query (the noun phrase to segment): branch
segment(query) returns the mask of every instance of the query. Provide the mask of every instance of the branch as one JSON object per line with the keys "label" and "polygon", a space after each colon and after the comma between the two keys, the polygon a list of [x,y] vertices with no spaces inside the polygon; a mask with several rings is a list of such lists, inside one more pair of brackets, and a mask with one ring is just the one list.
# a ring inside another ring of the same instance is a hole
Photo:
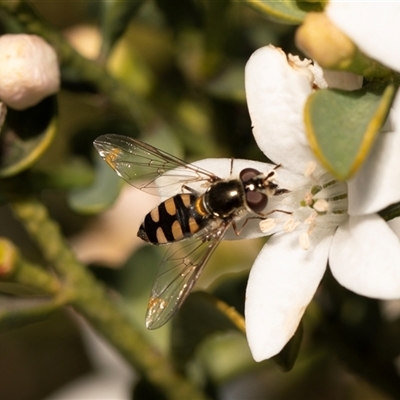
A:
{"label": "branch", "polygon": [[17,283],[37,290],[42,294],[53,295],[58,294],[61,288],[61,284],[56,277],[42,268],[26,260],[22,257],[17,249],[9,240],[0,237],[0,281]]}
{"label": "branch", "polygon": [[153,384],[161,389],[169,399],[181,400],[186,399],[196,400],[205,399],[204,395],[188,381],[174,371],[172,362],[151,345],[128,317],[119,304],[114,303],[107,295],[106,288],[101,285],[82,264],[77,261],[62,235],[57,224],[51,220],[46,209],[42,203],[36,200],[13,201],[12,207],[16,215],[39,246],[45,258],[50,262],[72,298],[71,304],[82,315],[107,339],[112,343],[129,362]]}

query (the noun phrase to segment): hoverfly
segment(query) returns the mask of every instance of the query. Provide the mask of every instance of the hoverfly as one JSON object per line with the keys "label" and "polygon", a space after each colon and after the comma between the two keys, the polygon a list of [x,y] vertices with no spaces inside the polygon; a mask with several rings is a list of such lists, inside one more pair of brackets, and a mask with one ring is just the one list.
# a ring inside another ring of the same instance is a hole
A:
{"label": "hoverfly", "polygon": [[[147,214],[138,231],[138,236],[145,241],[155,245],[178,244],[170,246],[159,267],[152,289],[146,316],[146,327],[151,330],[162,326],[174,315],[190,292],[212,254],[230,227],[239,235],[236,223],[245,216],[243,227],[250,218],[266,218],[262,211],[267,207],[268,197],[280,194],[288,191],[279,187],[274,181],[276,167],[265,174],[253,168],[246,168],[241,171],[238,178],[222,179],[210,172],[180,159],[150,145],[130,137],[113,134],[106,134],[96,139],[93,144],[101,156],[121,178],[142,191],[161,194],[168,191],[168,198]],[[233,158],[230,165],[232,174]]]}

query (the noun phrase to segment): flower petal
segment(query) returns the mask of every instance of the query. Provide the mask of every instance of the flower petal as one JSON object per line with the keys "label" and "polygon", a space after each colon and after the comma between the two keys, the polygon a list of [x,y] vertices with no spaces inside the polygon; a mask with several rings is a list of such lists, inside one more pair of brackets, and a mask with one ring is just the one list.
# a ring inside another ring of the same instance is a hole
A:
{"label": "flower petal", "polygon": [[363,77],[350,72],[344,71],[339,71],[324,69],[323,71],[323,75],[330,89],[334,89],[333,88],[337,89],[350,90],[348,91],[354,90],[361,89],[363,81]]}
{"label": "flower petal", "polygon": [[344,32],[350,37],[359,48],[369,56],[400,72],[400,53],[398,50],[398,41],[392,39],[400,36],[400,26],[399,22],[400,6],[400,2],[375,2],[355,1],[331,0],[326,7],[326,12],[329,18]]}
{"label": "flower petal", "polygon": [[329,257],[330,266],[333,274],[340,284],[360,295],[382,299],[393,299],[400,298],[400,243],[399,239],[386,222],[376,214],[371,215],[351,217],[338,228],[334,237]]}
{"label": "flower petal", "polygon": [[387,222],[390,227],[400,240],[400,217],[397,217],[393,219],[388,221]]}
{"label": "flower petal", "polygon": [[312,91],[313,77],[311,73],[307,74],[307,68],[297,68],[289,63],[285,53],[280,49],[270,46],[259,49],[253,54],[246,65],[245,76],[246,96],[253,127],[253,134],[260,149],[273,161],[281,164],[290,170],[300,173],[304,172],[306,164],[315,158],[306,139],[303,112],[304,106],[307,98]]}
{"label": "flower petal", "polygon": [[308,251],[301,248],[298,241],[298,231],[287,234],[273,236],[264,247],[252,267],[247,287],[245,311],[247,337],[254,359],[260,361],[267,359],[279,353],[295,332],[306,308],[315,293],[326,268],[326,263],[332,236],[327,235],[314,247]]}
{"label": "flower petal", "polygon": [[397,96],[394,104],[394,108],[391,113],[394,125],[397,126],[397,131],[385,132],[380,134],[367,160],[355,177],[348,182],[349,198],[349,209],[348,211],[350,215],[360,215],[374,213],[384,208],[393,203],[400,201],[400,173],[400,96]]}

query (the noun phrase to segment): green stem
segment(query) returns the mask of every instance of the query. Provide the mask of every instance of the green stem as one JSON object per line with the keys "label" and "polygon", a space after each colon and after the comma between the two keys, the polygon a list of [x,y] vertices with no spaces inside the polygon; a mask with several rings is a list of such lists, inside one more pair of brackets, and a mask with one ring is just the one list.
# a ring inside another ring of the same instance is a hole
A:
{"label": "green stem", "polygon": [[39,35],[53,46],[57,53],[61,64],[69,67],[79,74],[82,79],[92,84],[108,99],[119,109],[123,111],[134,120],[140,130],[144,131],[155,118],[155,116],[150,107],[127,87],[107,73],[107,71],[100,65],[80,55],[70,44],[66,42],[62,35],[40,19],[36,14],[33,8],[26,2],[19,0],[0,0],[0,9],[13,18],[20,24],[27,33]]}
{"label": "green stem", "polygon": [[120,307],[107,296],[106,290],[75,258],[60,232],[58,225],[51,220],[46,209],[42,203],[36,200],[23,200],[12,203],[14,212],[37,243],[46,259],[51,263],[56,272],[61,278],[65,286],[64,290],[69,289],[72,293],[72,305],[80,313],[107,339],[111,342],[130,363],[152,383],[161,389],[169,399],[189,399],[193,400],[206,398],[198,389],[180,375],[176,373],[170,360],[164,356],[150,344]]}
{"label": "green stem", "polygon": [[68,304],[68,298],[64,296],[64,292],[59,295],[51,299],[34,299],[36,300],[29,299],[29,305],[27,305],[23,302],[19,307],[5,307],[3,302],[0,312],[0,330],[8,330],[14,328],[23,326],[30,323],[36,322],[41,319],[47,318],[52,312],[59,310],[61,306]]}
{"label": "green stem", "polygon": [[61,288],[61,284],[57,278],[53,275],[39,266],[28,261],[21,256],[18,250],[9,240],[0,237],[0,281],[16,283],[37,290],[41,293],[49,295],[54,295],[59,294]]}

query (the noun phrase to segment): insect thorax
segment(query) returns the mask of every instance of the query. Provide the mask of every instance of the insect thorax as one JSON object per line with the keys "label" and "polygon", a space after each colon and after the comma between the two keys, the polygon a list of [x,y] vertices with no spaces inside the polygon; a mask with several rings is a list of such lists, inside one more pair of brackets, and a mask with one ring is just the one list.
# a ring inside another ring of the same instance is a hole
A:
{"label": "insect thorax", "polygon": [[245,206],[244,201],[244,189],[242,183],[238,180],[231,180],[229,181],[220,181],[211,186],[205,194],[203,203],[210,214],[222,218],[230,217]]}

